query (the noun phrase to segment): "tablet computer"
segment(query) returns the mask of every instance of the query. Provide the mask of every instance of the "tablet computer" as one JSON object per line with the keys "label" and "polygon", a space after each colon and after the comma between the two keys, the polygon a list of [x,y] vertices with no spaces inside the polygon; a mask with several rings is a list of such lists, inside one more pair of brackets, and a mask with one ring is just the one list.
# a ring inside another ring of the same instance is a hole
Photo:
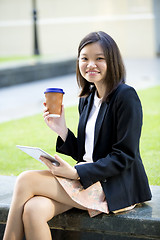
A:
{"label": "tablet computer", "polygon": [[42,156],[46,158],[52,162],[55,166],[59,166],[60,164],[55,158],[40,148],[36,147],[25,146],[17,145],[15,146],[18,148],[29,155],[30,156],[34,158],[44,164],[40,159],[40,156]]}

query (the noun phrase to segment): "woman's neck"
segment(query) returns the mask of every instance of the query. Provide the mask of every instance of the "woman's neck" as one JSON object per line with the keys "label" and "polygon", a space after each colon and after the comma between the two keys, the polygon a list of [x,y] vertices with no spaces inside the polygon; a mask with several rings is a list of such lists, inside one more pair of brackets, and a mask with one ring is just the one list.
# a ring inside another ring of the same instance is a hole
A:
{"label": "woman's neck", "polygon": [[97,84],[95,85],[97,92],[97,97],[99,98],[103,98],[105,96],[106,90],[106,86],[103,84]]}

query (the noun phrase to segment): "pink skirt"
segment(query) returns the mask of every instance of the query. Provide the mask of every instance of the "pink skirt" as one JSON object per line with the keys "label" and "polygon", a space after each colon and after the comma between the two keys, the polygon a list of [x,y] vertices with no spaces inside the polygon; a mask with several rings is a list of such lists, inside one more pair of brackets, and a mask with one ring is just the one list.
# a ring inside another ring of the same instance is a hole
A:
{"label": "pink skirt", "polygon": [[90,216],[91,217],[93,217],[103,212],[104,213],[108,214],[109,212],[107,202],[101,185],[100,182],[97,182],[91,186],[86,189],[84,189],[79,180],[73,180],[60,177],[56,177],[58,181],[67,193],[72,199],[74,201],[87,209]]}

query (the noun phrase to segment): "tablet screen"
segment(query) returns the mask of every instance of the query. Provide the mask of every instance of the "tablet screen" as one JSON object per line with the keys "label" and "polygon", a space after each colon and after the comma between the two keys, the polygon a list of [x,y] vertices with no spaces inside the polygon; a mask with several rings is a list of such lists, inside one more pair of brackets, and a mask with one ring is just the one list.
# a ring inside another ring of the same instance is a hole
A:
{"label": "tablet screen", "polygon": [[44,164],[40,159],[40,156],[42,156],[46,158],[51,161],[54,165],[59,166],[60,164],[55,158],[40,148],[36,147],[32,147],[26,146],[16,145],[17,148],[21,149],[21,150],[37,160]]}

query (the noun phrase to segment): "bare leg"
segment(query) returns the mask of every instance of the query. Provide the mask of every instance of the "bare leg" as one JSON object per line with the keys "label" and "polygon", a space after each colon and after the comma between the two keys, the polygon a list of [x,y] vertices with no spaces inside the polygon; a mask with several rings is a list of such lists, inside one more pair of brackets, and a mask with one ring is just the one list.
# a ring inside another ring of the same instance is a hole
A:
{"label": "bare leg", "polygon": [[45,239],[50,240],[52,239],[50,230],[48,225],[47,222],[54,216],[68,210],[73,207],[68,206],[45,197],[37,196],[32,198],[25,204],[24,208],[23,219],[25,231],[25,235],[27,240],[33,239],[36,240],[43,240]]}
{"label": "bare leg", "polygon": [[[23,173],[18,177],[13,196],[13,198],[9,214],[5,232],[3,240],[22,240],[24,232],[23,222],[22,220],[23,218],[27,224],[27,220],[26,213],[23,217],[24,206],[29,200],[35,196],[42,196],[54,200],[62,205],[54,205],[60,208],[58,213],[58,210],[52,211],[52,216],[56,215],[73,207],[74,207],[86,210],[83,207],[73,201],[67,194],[63,188],[56,179],[49,171],[45,170],[46,171],[28,171]],[[63,208],[63,205],[67,205],[68,207]],[[42,239],[47,240],[47,237]],[[46,219],[49,218],[47,214]],[[27,233],[27,226],[25,230]],[[29,239],[35,239],[34,237]],[[41,226],[38,227],[41,228]]]}

